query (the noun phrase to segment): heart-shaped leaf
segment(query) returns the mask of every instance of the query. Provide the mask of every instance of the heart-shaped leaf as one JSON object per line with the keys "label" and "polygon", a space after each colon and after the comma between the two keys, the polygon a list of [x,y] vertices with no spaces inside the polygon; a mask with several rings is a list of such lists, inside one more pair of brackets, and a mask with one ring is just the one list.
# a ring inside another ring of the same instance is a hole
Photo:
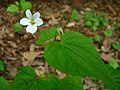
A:
{"label": "heart-shaped leaf", "polygon": [[107,69],[101,59],[94,47],[90,40],[81,34],[76,32],[67,32],[63,35],[61,35],[61,40],[60,42],[56,41],[53,41],[46,45],[45,49],[44,50],[44,57],[47,62],[55,68],[72,75],[81,76],[91,76],[104,81],[104,82],[109,84],[110,86],[110,90],[113,90],[117,88]]}

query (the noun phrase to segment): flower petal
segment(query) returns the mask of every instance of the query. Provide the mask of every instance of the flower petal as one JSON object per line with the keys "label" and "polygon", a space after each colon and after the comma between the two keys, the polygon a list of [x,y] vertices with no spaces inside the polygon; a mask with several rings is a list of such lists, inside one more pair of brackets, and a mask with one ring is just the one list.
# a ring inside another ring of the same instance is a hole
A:
{"label": "flower petal", "polygon": [[39,18],[40,17],[40,13],[38,12],[37,12],[33,14],[33,19]]}
{"label": "flower petal", "polygon": [[26,12],[26,16],[30,19],[32,19],[32,14],[30,10],[28,9]]}
{"label": "flower petal", "polygon": [[32,34],[36,32],[37,30],[37,26],[35,25],[28,25],[26,29],[26,31]]}
{"label": "flower petal", "polygon": [[36,20],[35,18],[35,23],[38,27],[39,26],[43,24],[43,20],[41,18],[37,18]]}
{"label": "flower petal", "polygon": [[20,24],[23,25],[29,25],[30,23],[29,19],[25,18],[23,18],[20,20]]}

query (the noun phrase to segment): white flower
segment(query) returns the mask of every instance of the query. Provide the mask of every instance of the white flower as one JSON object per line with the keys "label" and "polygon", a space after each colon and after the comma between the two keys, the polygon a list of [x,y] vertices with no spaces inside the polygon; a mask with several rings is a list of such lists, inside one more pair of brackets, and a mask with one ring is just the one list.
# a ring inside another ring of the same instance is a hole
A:
{"label": "white flower", "polygon": [[26,13],[27,18],[23,18],[20,20],[20,24],[23,25],[28,25],[26,29],[26,31],[32,33],[32,34],[36,32],[37,30],[37,26],[39,26],[43,24],[43,20],[40,18],[38,17],[40,17],[40,13],[38,12],[37,12],[32,15],[31,11],[29,10],[27,10]]}

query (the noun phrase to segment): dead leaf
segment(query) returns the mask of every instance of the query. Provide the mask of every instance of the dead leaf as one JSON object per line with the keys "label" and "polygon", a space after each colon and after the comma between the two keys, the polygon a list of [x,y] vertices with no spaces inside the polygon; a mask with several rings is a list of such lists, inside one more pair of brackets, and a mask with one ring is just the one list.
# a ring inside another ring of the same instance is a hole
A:
{"label": "dead leaf", "polygon": [[39,66],[35,68],[35,71],[38,77],[39,76],[45,74],[45,68],[43,66]]}
{"label": "dead leaf", "polygon": [[111,59],[113,58],[113,54],[112,53],[108,54],[103,53],[103,54],[100,55],[103,60],[107,62]]}
{"label": "dead leaf", "polygon": [[25,52],[22,54],[23,56],[22,60],[23,64],[23,66],[25,66],[29,65],[30,66],[34,60],[41,52],[36,52],[34,51],[35,45],[33,44],[31,44],[30,49],[30,51]]}
{"label": "dead leaf", "polygon": [[62,79],[67,76],[67,74],[62,72],[58,70],[56,70],[56,72],[59,78]]}
{"label": "dead leaf", "polygon": [[66,27],[71,27],[75,26],[76,23],[75,22],[71,22],[67,24]]}

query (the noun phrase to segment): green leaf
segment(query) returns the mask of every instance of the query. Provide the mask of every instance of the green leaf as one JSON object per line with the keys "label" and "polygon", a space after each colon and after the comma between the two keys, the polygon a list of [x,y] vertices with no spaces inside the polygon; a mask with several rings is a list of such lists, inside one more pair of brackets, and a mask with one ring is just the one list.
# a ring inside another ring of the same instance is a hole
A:
{"label": "green leaf", "polygon": [[100,34],[99,36],[98,34],[93,37],[93,38],[95,42],[100,42],[101,39]]}
{"label": "green leaf", "polygon": [[104,26],[106,26],[104,27],[108,26],[108,19],[102,18],[101,17],[101,21],[103,25]]}
{"label": "green leaf", "polygon": [[99,22],[94,22],[93,26],[97,26],[95,27],[99,26]]}
{"label": "green leaf", "polygon": [[75,8],[74,10],[73,8],[71,17],[74,21],[75,20],[79,22],[80,20],[79,14],[77,10]]}
{"label": "green leaf", "polygon": [[61,40],[60,42],[54,41],[51,42],[45,46],[44,53],[44,57],[47,62],[55,68],[60,70],[66,73],[77,76],[91,76],[104,81],[106,83],[110,85],[110,90],[113,90],[117,88],[108,71],[105,66],[100,57],[95,49],[95,48],[91,42],[91,41],[81,34],[76,32],[67,32],[63,35],[61,35]]}
{"label": "green leaf", "polygon": [[112,30],[106,30],[105,32],[104,30],[104,34],[107,38],[108,37],[112,36]]}
{"label": "green leaf", "polygon": [[8,6],[7,11],[10,12],[16,12],[20,9],[19,8],[17,5],[13,4],[10,4],[12,5]]}
{"label": "green leaf", "polygon": [[112,42],[112,47],[117,50],[119,50],[120,48],[120,42]]}
{"label": "green leaf", "polygon": [[36,83],[29,89],[31,90],[64,90],[62,89],[61,88],[60,84],[59,81],[60,83],[59,79],[54,76],[55,77],[51,76],[46,77],[48,78],[43,78],[40,80],[36,81]]}
{"label": "green leaf", "polygon": [[21,3],[22,10],[24,10],[24,11],[32,8],[32,3],[30,2],[23,2],[25,3]]}
{"label": "green leaf", "polygon": [[[27,79],[28,78],[34,78],[36,75],[34,70],[35,69],[29,66],[23,66],[25,67],[21,67],[19,71],[17,73],[15,77],[16,78],[22,77],[22,76],[26,76]],[[25,77],[24,77],[24,78],[25,78]]]}
{"label": "green leaf", "polygon": [[36,81],[36,84],[35,82],[34,86],[31,87],[30,90],[83,90],[82,79],[81,77],[77,77],[76,75],[76,77],[72,76],[65,77],[65,78],[61,80],[59,79],[55,76],[48,76],[47,78],[43,78],[40,80]]}
{"label": "green leaf", "polygon": [[36,40],[35,44],[42,44],[46,42],[47,40],[51,40],[51,38],[56,36],[57,32],[59,29],[58,27],[54,27],[56,28],[52,28],[47,30],[41,30],[41,32],[40,37],[39,35],[37,42]]}
{"label": "green leaf", "polygon": [[82,79],[81,77],[77,77],[71,76],[65,78],[61,80],[59,79],[54,75],[50,74],[46,77],[41,78],[40,80],[36,80],[35,77],[34,69],[31,67],[22,67],[18,72],[12,85],[11,86],[12,89],[10,90],[74,90],[72,89],[77,90],[82,90],[83,86],[82,88]]}
{"label": "green leaf", "polygon": [[[120,90],[120,70],[116,69],[115,69],[112,67],[108,65],[106,66],[110,73],[118,88],[119,89],[114,89],[116,90]],[[108,85],[107,85],[108,87],[110,86]]]}
{"label": "green leaf", "polygon": [[117,23],[113,23],[112,26],[112,27],[114,30],[118,30],[119,29],[119,25]]}
{"label": "green leaf", "polygon": [[86,24],[86,26],[91,27],[92,26],[92,22],[91,21],[87,21]]}
{"label": "green leaf", "polygon": [[22,25],[18,23],[15,23],[13,26],[15,32],[21,32],[22,30]]}
{"label": "green leaf", "polygon": [[6,80],[2,77],[0,77],[0,90],[11,90],[9,89],[10,87],[8,83],[7,80]]}
{"label": "green leaf", "polygon": [[67,76],[69,77],[65,77],[65,78],[61,80],[61,85],[65,88],[61,90],[83,90],[82,78],[78,76]]}
{"label": "green leaf", "polygon": [[[17,73],[15,77],[15,79],[12,85],[12,87],[18,90],[29,90],[29,89],[35,82],[35,75],[36,77],[35,71],[32,67],[26,66],[21,68],[20,69]],[[18,89],[18,87],[19,87],[19,88]]]}
{"label": "green leaf", "polygon": [[96,22],[100,22],[101,18],[100,16],[94,16],[93,21]]}
{"label": "green leaf", "polygon": [[90,10],[89,10],[85,12],[85,19],[88,21],[92,20],[93,16],[93,12]]}
{"label": "green leaf", "polygon": [[94,42],[94,38],[92,37],[87,38],[89,39],[89,41],[93,43]]}
{"label": "green leaf", "polygon": [[6,70],[6,66],[4,61],[2,60],[0,60],[0,71],[5,71]]}
{"label": "green leaf", "polygon": [[115,69],[118,67],[119,67],[119,66],[116,60],[112,59],[109,61],[109,65]]}
{"label": "green leaf", "polygon": [[27,0],[20,0],[20,4],[22,5],[22,3],[23,3]]}
{"label": "green leaf", "polygon": [[98,26],[94,25],[93,24],[92,28],[94,31],[97,30]]}

